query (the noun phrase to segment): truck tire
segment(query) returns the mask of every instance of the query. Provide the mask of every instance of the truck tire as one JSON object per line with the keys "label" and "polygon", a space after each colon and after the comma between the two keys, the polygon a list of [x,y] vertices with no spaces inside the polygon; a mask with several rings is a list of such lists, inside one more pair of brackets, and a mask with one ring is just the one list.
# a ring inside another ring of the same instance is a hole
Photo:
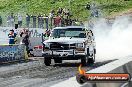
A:
{"label": "truck tire", "polygon": [[92,58],[88,58],[88,62],[87,60],[88,64],[94,64],[95,60],[95,53],[94,55],[93,53]]}
{"label": "truck tire", "polygon": [[86,64],[86,57],[82,57],[81,59],[81,63],[84,67]]}
{"label": "truck tire", "polygon": [[94,49],[94,54],[96,54],[96,49]]}
{"label": "truck tire", "polygon": [[88,64],[94,64],[94,59],[92,58],[88,58]]}
{"label": "truck tire", "polygon": [[47,57],[45,57],[44,60],[44,62],[46,66],[50,66],[51,62],[51,58]]}
{"label": "truck tire", "polygon": [[57,63],[62,63],[62,59],[54,59],[54,62]]}
{"label": "truck tire", "polygon": [[[96,53],[96,49],[95,48],[93,54],[92,54],[92,57],[90,57],[89,48],[87,48],[87,64],[94,64],[95,61],[95,53]],[[89,57],[90,57],[90,58]]]}

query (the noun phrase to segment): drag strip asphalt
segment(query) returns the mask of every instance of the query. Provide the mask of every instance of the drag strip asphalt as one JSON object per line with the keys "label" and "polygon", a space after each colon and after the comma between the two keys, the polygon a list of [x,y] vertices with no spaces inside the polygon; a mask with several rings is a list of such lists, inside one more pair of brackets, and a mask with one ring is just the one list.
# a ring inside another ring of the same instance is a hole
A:
{"label": "drag strip asphalt", "polygon": [[[62,64],[58,64],[49,66],[45,66],[43,63],[43,58],[36,58],[35,60],[24,63],[25,62],[13,64],[5,64],[0,66],[0,87],[48,87],[58,83],[62,81],[66,80],[71,77],[74,77],[78,72],[78,66],[80,65],[80,61],[64,61],[64,63]],[[106,64],[115,60],[106,60],[108,61],[96,62],[96,63],[92,65],[84,66],[83,68],[88,71],[89,70],[93,69]]]}

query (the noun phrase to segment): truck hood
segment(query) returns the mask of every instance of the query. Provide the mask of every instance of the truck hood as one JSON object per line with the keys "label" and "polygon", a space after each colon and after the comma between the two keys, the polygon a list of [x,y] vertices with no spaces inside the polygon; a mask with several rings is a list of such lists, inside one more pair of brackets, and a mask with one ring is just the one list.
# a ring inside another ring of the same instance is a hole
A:
{"label": "truck hood", "polygon": [[54,38],[50,38],[47,40],[43,42],[46,43],[50,43],[55,42],[69,44],[78,43],[82,43],[87,39],[85,38],[77,38],[71,37],[73,38],[69,37],[62,37],[60,38],[56,38],[52,39]]}

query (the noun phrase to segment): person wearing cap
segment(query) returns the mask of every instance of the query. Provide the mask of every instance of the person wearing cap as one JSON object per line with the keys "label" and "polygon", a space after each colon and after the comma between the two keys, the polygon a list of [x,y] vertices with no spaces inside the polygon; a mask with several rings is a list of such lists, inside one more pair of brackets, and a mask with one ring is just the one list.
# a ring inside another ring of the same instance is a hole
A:
{"label": "person wearing cap", "polygon": [[13,29],[9,31],[11,32],[8,34],[9,42],[9,44],[15,44],[15,38],[17,34],[13,32],[15,31]]}

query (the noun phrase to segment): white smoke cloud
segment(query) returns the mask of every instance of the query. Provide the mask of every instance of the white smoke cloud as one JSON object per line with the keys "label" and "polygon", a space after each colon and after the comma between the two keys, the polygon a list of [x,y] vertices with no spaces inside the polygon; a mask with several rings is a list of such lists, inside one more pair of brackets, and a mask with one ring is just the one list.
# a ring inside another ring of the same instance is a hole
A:
{"label": "white smoke cloud", "polygon": [[95,24],[94,22],[94,26],[93,30],[95,35],[96,45],[97,54],[95,55],[97,56],[96,59],[99,60],[97,59],[103,60],[116,59],[114,58],[118,59],[126,56],[132,55],[132,22],[131,17],[127,16],[119,16],[121,17],[117,17],[114,21],[112,25],[113,26],[109,26],[107,22],[107,20],[103,19],[99,19]]}

